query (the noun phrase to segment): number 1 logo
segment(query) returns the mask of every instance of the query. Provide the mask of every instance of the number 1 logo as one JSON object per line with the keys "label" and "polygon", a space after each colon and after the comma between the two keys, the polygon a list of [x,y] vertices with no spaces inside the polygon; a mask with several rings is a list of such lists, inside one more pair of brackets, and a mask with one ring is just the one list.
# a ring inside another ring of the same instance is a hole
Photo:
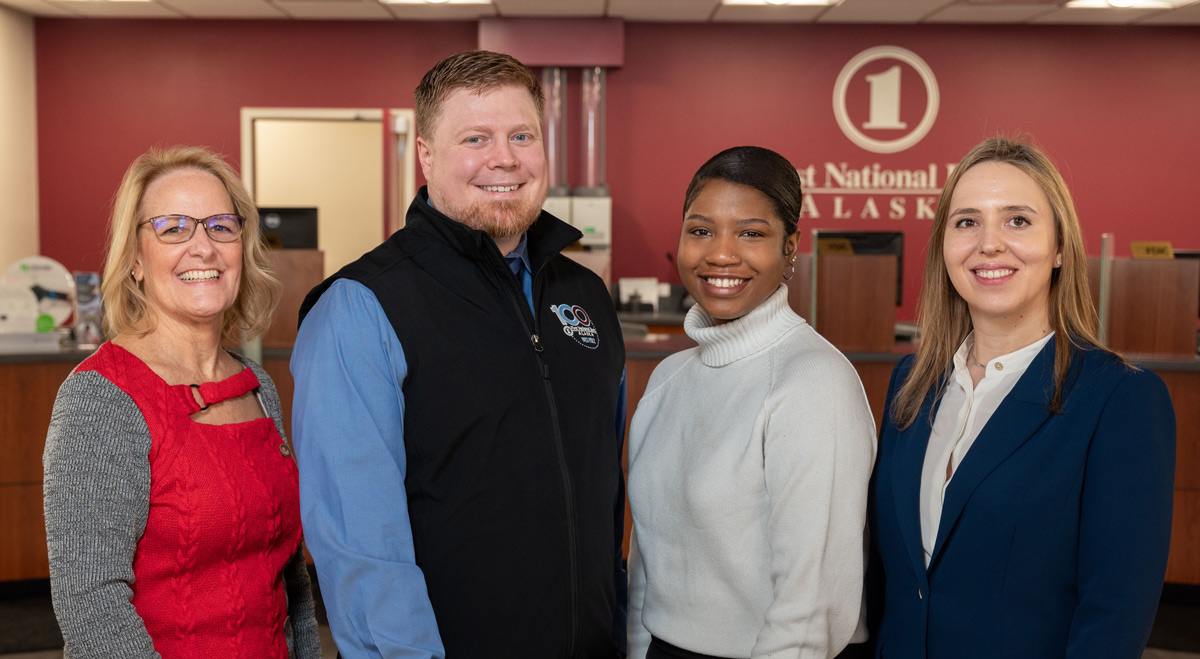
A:
{"label": "number 1 logo", "polygon": [[[936,80],[930,67],[916,53],[894,46],[880,46],[860,52],[846,64],[837,78],[833,95],[833,107],[836,121],[847,138],[862,148],[877,153],[896,153],[915,145],[928,133],[936,119],[939,102],[939,93]],[[926,107],[920,122],[909,133],[894,139],[881,139],[868,136],[862,130],[905,130],[909,124],[902,120],[901,105],[902,64],[911,67],[924,83],[926,94]],[[847,92],[856,74],[865,66],[873,62],[890,59],[900,62],[883,71],[863,76],[869,86],[868,120],[857,127],[847,110]]]}

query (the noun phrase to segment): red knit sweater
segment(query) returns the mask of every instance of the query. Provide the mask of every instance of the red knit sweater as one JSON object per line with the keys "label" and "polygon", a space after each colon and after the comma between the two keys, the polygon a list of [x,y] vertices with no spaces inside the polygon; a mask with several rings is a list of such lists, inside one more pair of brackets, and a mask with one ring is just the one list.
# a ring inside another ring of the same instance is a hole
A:
{"label": "red knit sweater", "polygon": [[[284,629],[287,611],[282,571],[301,541],[297,468],[271,417],[224,425],[199,424],[189,417],[200,409],[188,385],[169,385],[134,355],[109,341],[79,369],[97,371],[131,396],[144,415],[151,437],[151,491],[147,524],[134,557],[133,604],[142,618],[157,650],[165,658],[288,658]],[[227,380],[200,385],[200,396],[210,405],[258,388],[258,379],[249,368]]]}

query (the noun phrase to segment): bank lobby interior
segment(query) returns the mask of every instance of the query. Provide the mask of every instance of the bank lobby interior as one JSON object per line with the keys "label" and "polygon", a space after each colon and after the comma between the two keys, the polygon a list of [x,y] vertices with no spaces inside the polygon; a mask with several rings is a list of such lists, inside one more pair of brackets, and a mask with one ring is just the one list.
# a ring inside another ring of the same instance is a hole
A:
{"label": "bank lobby interior", "polygon": [[[755,143],[783,153],[801,171],[808,200],[801,222],[801,255],[788,291],[791,305],[849,358],[859,373],[878,424],[892,366],[912,350],[916,304],[932,207],[949,166],[981,139],[997,134],[1027,135],[1049,152],[1070,186],[1083,224],[1093,289],[1107,343],[1165,380],[1176,410],[1178,433],[1174,520],[1166,587],[1146,659],[1200,658],[1200,262],[1200,185],[1200,0],[607,0],[0,0],[0,272],[27,256],[48,257],[73,274],[100,271],[113,193],[128,163],[152,145],[203,144],[225,155],[241,171],[260,206],[317,208],[302,247],[282,236],[271,256],[288,289],[271,330],[249,348],[275,380],[289,416],[292,387],[288,364],[300,299],[310,287],[402,226],[404,208],[423,179],[413,160],[412,90],[430,65],[454,52],[482,47],[510,52],[533,66],[562,107],[551,148],[552,210],[584,229],[585,240],[568,254],[596,270],[613,286],[626,334],[630,415],[656,363],[693,343],[683,335],[679,279],[673,261],[684,189],[698,164],[725,147]],[[41,493],[41,454],[57,386],[87,354],[65,332],[35,348],[0,342],[0,656],[45,659],[63,656],[50,604]],[[896,72],[895,132],[862,129],[870,90],[886,84],[862,79],[888,57]],[[342,156],[354,169],[318,154],[321,139],[365,148]],[[304,121],[345,131],[299,143],[291,128]],[[304,197],[312,188],[350,189],[341,201]],[[327,657],[335,652],[326,626],[322,628]]]}

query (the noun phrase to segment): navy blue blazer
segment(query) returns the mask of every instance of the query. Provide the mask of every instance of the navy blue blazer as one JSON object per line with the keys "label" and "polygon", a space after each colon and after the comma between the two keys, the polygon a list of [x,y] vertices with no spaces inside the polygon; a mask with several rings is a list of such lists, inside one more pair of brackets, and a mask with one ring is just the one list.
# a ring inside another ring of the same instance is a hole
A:
{"label": "navy blue blazer", "polygon": [[948,485],[929,569],[924,565],[918,508],[921,473],[936,402],[928,395],[915,422],[902,432],[890,419],[893,398],[913,364],[911,355],[893,369],[872,489],[871,537],[884,581],[882,609],[874,613],[876,657],[935,659],[1139,659],[1149,635],[1162,587],[1170,541],[1176,437],[1175,413],[1163,381],[1150,370],[1133,371],[1102,350],[1076,351],[1063,391],[1061,414],[1051,414],[1055,338],[1050,339],[979,434]]}

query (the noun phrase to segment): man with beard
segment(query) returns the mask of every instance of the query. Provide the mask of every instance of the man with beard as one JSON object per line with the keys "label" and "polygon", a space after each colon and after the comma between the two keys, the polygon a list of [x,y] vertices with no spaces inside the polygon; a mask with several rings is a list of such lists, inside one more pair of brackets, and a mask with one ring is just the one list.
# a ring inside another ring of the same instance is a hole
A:
{"label": "man with beard", "polygon": [[543,96],[537,79],[523,64],[506,55],[476,50],[451,56],[428,71],[416,91],[417,149],[427,184],[408,209],[405,228],[312,290],[300,310],[301,324],[291,364],[296,383],[293,421],[301,479],[301,507],[307,545],[315,561],[332,631],[343,658],[361,657],[616,657],[624,644],[625,576],[621,564],[624,499],[620,462],[624,418],[623,345],[612,303],[600,278],[558,253],[582,234],[541,209],[548,188],[541,126]]}

